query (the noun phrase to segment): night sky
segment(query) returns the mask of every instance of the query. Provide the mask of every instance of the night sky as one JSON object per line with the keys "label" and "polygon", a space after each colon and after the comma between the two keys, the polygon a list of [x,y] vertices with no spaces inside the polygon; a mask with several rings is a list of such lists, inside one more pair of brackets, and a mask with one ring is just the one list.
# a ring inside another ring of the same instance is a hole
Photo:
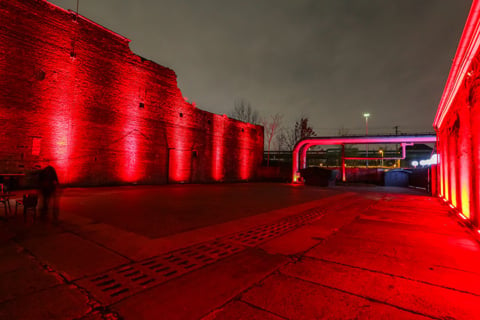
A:
{"label": "night sky", "polygon": [[[394,133],[394,126],[398,126],[401,133],[432,131],[432,123],[472,1],[462,0],[205,0],[80,0],[80,14],[132,40],[130,47],[137,54],[172,69],[177,73],[179,86],[184,96],[196,103],[199,108],[221,114],[230,114],[236,99],[245,99],[265,117],[278,113],[284,114],[283,124],[290,127],[299,116],[308,116],[318,135],[336,135],[342,126],[357,135],[366,129],[362,112],[370,112],[369,133]],[[55,0],[51,2],[65,8],[76,9],[76,0]]]}

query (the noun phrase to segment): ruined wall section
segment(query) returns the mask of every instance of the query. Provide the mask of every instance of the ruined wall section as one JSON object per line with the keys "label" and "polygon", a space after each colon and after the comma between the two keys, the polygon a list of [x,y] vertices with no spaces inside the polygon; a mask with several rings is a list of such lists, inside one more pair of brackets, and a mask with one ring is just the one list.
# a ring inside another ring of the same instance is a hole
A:
{"label": "ruined wall section", "polygon": [[3,133],[0,137],[0,172],[29,172],[50,163],[56,167],[62,182],[75,185],[103,185],[101,184],[235,181],[254,179],[256,168],[261,164],[263,149],[263,128],[241,122],[200,110],[185,101],[177,85],[176,76],[173,71],[133,54],[129,48],[129,40],[85,18],[41,0],[1,0],[0,5],[0,125]]}

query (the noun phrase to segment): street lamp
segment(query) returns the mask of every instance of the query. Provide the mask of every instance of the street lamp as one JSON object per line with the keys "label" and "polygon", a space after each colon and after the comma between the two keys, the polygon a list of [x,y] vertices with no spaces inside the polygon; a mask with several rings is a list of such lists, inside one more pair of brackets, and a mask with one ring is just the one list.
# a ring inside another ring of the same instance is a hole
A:
{"label": "street lamp", "polygon": [[378,151],[381,155],[381,159],[382,157],[381,162],[381,167],[383,167],[384,163],[383,159],[384,155],[384,151],[381,149]]}
{"label": "street lamp", "polygon": [[[366,136],[368,136],[368,119],[370,116],[370,114],[368,113],[364,113],[363,116],[365,117],[366,129]],[[368,168],[368,144],[366,144],[366,168]]]}

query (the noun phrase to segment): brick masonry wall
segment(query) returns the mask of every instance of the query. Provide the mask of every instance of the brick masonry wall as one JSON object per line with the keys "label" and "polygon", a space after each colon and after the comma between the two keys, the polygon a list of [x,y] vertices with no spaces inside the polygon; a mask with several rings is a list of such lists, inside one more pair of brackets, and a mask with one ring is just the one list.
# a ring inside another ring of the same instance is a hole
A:
{"label": "brick masonry wall", "polygon": [[462,84],[455,97],[451,107],[437,133],[438,141],[437,149],[440,155],[439,176],[439,193],[455,207],[476,226],[480,226],[480,129],[480,75],[480,55],[477,54],[465,76]]}
{"label": "brick masonry wall", "polygon": [[0,173],[30,172],[49,163],[56,168],[61,182],[72,185],[100,185],[134,183],[152,184],[251,180],[255,177],[256,169],[261,165],[263,150],[263,128],[197,109],[185,101],[177,85],[176,74],[171,70],[134,54],[129,50],[129,40],[104,28],[85,18],[41,0],[1,0],[0,5],[0,126],[2,130],[0,137]]}

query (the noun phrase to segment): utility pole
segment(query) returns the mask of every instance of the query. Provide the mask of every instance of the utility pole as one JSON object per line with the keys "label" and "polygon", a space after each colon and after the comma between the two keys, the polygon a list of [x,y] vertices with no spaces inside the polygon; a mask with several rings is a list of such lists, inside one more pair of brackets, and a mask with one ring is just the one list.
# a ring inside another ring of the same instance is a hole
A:
{"label": "utility pole", "polygon": [[[364,113],[363,116],[365,117],[366,127],[366,136],[368,136],[368,118],[370,117],[370,113]],[[368,168],[368,144],[366,144],[366,168]]]}
{"label": "utility pole", "polygon": [[395,131],[395,135],[398,135],[398,130],[399,126],[394,126]]}
{"label": "utility pole", "polygon": [[76,18],[78,22],[79,7],[79,1],[81,0],[77,0],[76,3]]}

